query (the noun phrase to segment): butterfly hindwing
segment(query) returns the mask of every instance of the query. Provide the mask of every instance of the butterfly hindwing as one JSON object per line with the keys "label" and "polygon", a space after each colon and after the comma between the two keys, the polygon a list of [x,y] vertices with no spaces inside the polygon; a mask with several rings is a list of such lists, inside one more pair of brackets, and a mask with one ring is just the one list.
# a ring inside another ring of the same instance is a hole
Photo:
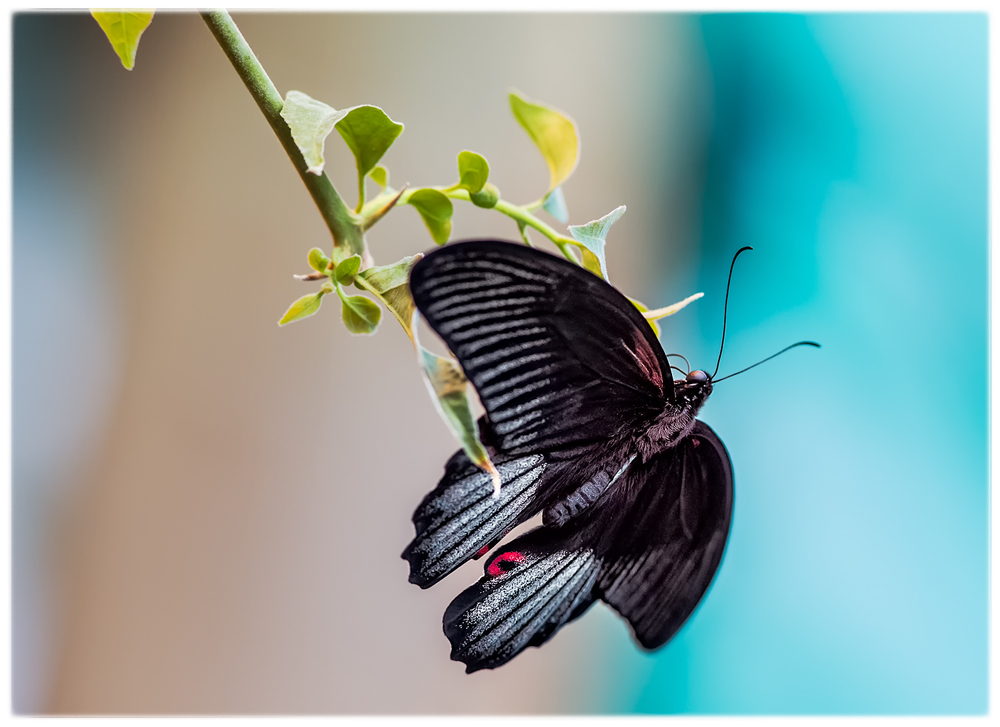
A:
{"label": "butterfly hindwing", "polygon": [[480,240],[450,245],[430,253],[413,268],[409,285],[419,311],[454,353],[477,392],[497,436],[498,449],[507,453],[543,452],[575,444],[623,436],[653,419],[674,396],[668,362],[650,326],[628,299],[604,281],[579,266],[522,245],[492,240]]}
{"label": "butterfly hindwing", "polygon": [[658,454],[636,471],[624,491],[617,491],[603,505],[615,509],[614,539],[601,551],[602,565],[598,586],[598,595],[629,621],[637,641],[648,650],[664,645],[685,622],[705,594],[721,562],[730,527],[734,481],[730,459],[719,437],[705,424],[698,420],[692,433],[674,448]]}
{"label": "butterfly hindwing", "polygon": [[729,457],[720,440],[709,427],[699,420],[690,436],[646,462],[631,460],[627,469],[593,506],[560,527],[540,527],[489,554],[483,579],[457,597],[445,612],[444,629],[453,646],[453,658],[465,662],[469,671],[501,665],[527,647],[543,644],[563,625],[582,614],[599,596],[627,619],[639,644],[650,650],[663,645],[689,617],[708,588],[721,560],[729,530],[732,504],[732,472]]}
{"label": "butterfly hindwing", "polygon": [[546,641],[563,625],[581,615],[595,600],[594,587],[600,571],[600,561],[591,549],[578,546],[575,529],[562,530],[542,527],[531,531],[492,553],[484,568],[485,576],[454,599],[444,614],[444,630],[452,645],[452,658],[465,663],[469,672],[501,666],[529,646],[539,646]]}

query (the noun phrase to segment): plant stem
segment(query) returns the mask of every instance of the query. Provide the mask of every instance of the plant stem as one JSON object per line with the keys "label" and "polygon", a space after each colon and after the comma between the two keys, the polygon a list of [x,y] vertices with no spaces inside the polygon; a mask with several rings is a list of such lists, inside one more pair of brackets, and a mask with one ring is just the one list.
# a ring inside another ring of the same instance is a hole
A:
{"label": "plant stem", "polygon": [[524,225],[518,224],[519,231],[523,241],[527,247],[534,247],[527,232],[527,227]]}
{"label": "plant stem", "polygon": [[325,173],[318,175],[307,172],[307,165],[292,137],[290,129],[281,115],[283,100],[231,17],[225,10],[203,11],[201,15],[278,138],[318,208],[333,237],[335,248],[347,249],[345,257],[355,254],[364,255],[364,239],[360,227],[360,220],[350,211]]}
{"label": "plant stem", "polygon": [[[566,258],[572,262],[579,264],[579,260],[573,255],[572,248],[577,244],[572,239],[560,234],[551,227],[536,217],[524,207],[512,204],[501,199],[497,201],[493,209],[505,215],[526,226],[536,229],[555,244]],[[450,197],[470,201],[468,192],[463,189],[445,193]]]}
{"label": "plant stem", "polygon": [[364,206],[366,193],[365,186],[365,175],[361,173],[359,168],[358,173],[358,202],[355,210],[355,214],[359,214]]}
{"label": "plant stem", "polygon": [[[516,205],[499,199],[493,209],[513,219],[519,223],[537,230],[556,245],[567,259],[576,264],[580,264],[579,259],[574,255],[573,249],[576,245],[576,241],[559,233],[551,227],[536,217],[523,206]],[[398,205],[407,204],[411,194],[419,188],[412,188],[399,192],[388,186],[381,195],[368,202],[361,216],[370,215],[375,208],[383,204],[392,196],[396,197]],[[465,188],[455,188],[434,187],[450,198],[472,203],[468,192]],[[523,231],[520,235],[525,238]]]}

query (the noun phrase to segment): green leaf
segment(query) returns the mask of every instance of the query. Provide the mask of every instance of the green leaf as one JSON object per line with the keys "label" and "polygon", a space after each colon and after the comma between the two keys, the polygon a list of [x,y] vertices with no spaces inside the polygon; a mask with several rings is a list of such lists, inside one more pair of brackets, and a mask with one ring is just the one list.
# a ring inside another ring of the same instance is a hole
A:
{"label": "green leaf", "polygon": [[412,341],[414,337],[412,326],[415,307],[408,285],[409,274],[414,264],[422,258],[422,253],[399,260],[392,265],[371,267],[359,273],[355,281],[356,286],[370,292],[378,298],[398,320]]}
{"label": "green leaf", "polygon": [[317,293],[313,295],[308,295],[301,298],[294,302],[279,321],[277,325],[282,326],[314,315],[320,308],[323,296],[327,294],[331,290],[324,287]]}
{"label": "green leaf", "polygon": [[550,170],[550,191],[561,185],[573,172],[577,163],[579,151],[578,137],[574,123],[567,117],[555,110],[528,100],[517,92],[512,90],[509,95],[511,109],[516,119],[527,132],[541,152]]}
{"label": "green leaf", "polygon": [[628,298],[642,314],[644,319],[650,324],[658,339],[660,336],[660,328],[656,321],[661,318],[672,315],[685,307],[692,302],[703,297],[704,293],[697,293],[679,302],[669,306],[651,311],[642,303],[636,299]]}
{"label": "green leaf", "polygon": [[325,163],[324,156],[325,140],[339,120],[345,116],[349,111],[339,111],[320,101],[314,99],[302,92],[291,90],[287,94],[280,114],[289,126],[293,138],[307,164],[307,171],[316,175],[322,174]]}
{"label": "green leaf", "polygon": [[319,248],[314,248],[309,251],[308,258],[308,263],[310,267],[319,272],[326,272],[329,264],[330,260]]}
{"label": "green leaf", "polygon": [[[631,303],[642,313],[644,314],[649,310],[646,305],[636,299],[626,296]],[[647,322],[653,330],[658,339],[661,334],[659,326],[654,319],[646,319]]]}
{"label": "green leaf", "polygon": [[476,193],[470,193],[470,199],[475,206],[489,209],[495,207],[500,198],[500,191],[496,186],[491,183],[487,182],[484,186],[482,190]]}
{"label": "green leaf", "polygon": [[398,124],[390,119],[381,108],[369,105],[360,105],[347,110],[342,118],[336,122],[336,128],[355,157],[360,179],[370,173],[404,128],[402,124]]}
{"label": "green leaf", "polygon": [[626,207],[622,205],[598,220],[579,226],[569,226],[569,232],[573,238],[582,249],[583,253],[583,266],[587,269],[608,281],[604,247],[607,235],[611,225],[625,212]]}
{"label": "green leaf", "polygon": [[352,334],[370,334],[375,332],[381,319],[381,308],[375,303],[364,296],[347,296],[338,290],[343,303],[342,312],[342,318],[345,325]]}
{"label": "green leaf", "polygon": [[389,173],[386,167],[382,166],[375,166],[369,173],[370,178],[384,191],[388,187]]}
{"label": "green leaf", "polygon": [[563,192],[561,187],[557,187],[548,194],[543,204],[543,208],[555,219],[564,224],[568,222],[569,216]]}
{"label": "green leaf", "polygon": [[704,294],[700,292],[686,298],[683,300],[669,306],[654,310],[643,310],[643,317],[651,322],[674,314],[696,300],[702,298]]}
{"label": "green leaf", "polygon": [[479,154],[469,151],[461,151],[458,156],[458,165],[460,180],[458,185],[466,190],[472,195],[480,192],[487,182],[489,174],[489,166],[487,160]]}
{"label": "green leaf", "polygon": [[133,70],[137,48],[141,35],[150,24],[154,14],[154,10],[119,10],[115,11],[103,10],[91,10],[92,15],[104,32],[121,61],[126,70]]}
{"label": "green leaf", "polygon": [[500,478],[485,448],[479,440],[477,424],[473,415],[468,395],[468,382],[460,367],[450,359],[438,356],[417,343],[419,361],[435,406],[453,434],[460,443],[471,461],[489,472],[493,480],[494,496],[499,496]]}
{"label": "green leaf", "polygon": [[334,276],[337,282],[344,286],[351,285],[354,281],[360,269],[361,261],[361,256],[356,254],[342,261],[336,266]]}
{"label": "green leaf", "polygon": [[448,241],[451,231],[451,220],[453,213],[453,206],[451,200],[441,191],[431,188],[422,188],[414,191],[409,197],[407,203],[417,209],[436,244],[443,245]]}

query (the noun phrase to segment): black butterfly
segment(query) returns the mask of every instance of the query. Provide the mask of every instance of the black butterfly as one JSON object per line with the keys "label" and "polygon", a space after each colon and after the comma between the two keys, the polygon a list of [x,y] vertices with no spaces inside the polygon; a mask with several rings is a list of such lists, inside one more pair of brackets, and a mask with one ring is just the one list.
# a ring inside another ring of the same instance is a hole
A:
{"label": "black butterfly", "polygon": [[483,556],[513,528],[541,511],[543,524],[494,552],[486,561],[484,578],[455,598],[444,614],[444,631],[452,645],[452,658],[466,663],[468,672],[500,666],[529,646],[539,646],[601,598],[627,619],[640,646],[651,650],[663,646],[679,629],[703,597],[721,561],[729,532],[733,500],[733,472],[728,452],[711,428],[694,417],[712,391],[712,377],[699,369],[674,382],[669,362],[650,325],[625,295],[578,265],[522,245],[492,239],[451,244],[426,255],[411,271],[410,286],[417,308],[456,356],[487,412],[479,423],[481,438],[500,474],[503,485],[497,498],[489,477],[460,450],[447,462],[444,477],[413,514],[416,536],[402,554],[410,565],[409,581],[427,589],[469,559]]}

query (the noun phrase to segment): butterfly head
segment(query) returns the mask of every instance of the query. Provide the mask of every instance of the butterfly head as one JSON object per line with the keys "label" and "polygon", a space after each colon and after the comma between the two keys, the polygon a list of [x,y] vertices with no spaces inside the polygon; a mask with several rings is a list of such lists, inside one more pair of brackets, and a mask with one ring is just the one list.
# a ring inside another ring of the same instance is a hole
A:
{"label": "butterfly head", "polygon": [[712,377],[703,370],[693,370],[682,380],[675,381],[674,385],[675,397],[684,405],[693,406],[696,411],[712,392]]}
{"label": "butterfly head", "polygon": [[694,370],[687,374],[685,382],[685,387],[695,387],[701,384],[710,383],[711,378],[704,370]]}

